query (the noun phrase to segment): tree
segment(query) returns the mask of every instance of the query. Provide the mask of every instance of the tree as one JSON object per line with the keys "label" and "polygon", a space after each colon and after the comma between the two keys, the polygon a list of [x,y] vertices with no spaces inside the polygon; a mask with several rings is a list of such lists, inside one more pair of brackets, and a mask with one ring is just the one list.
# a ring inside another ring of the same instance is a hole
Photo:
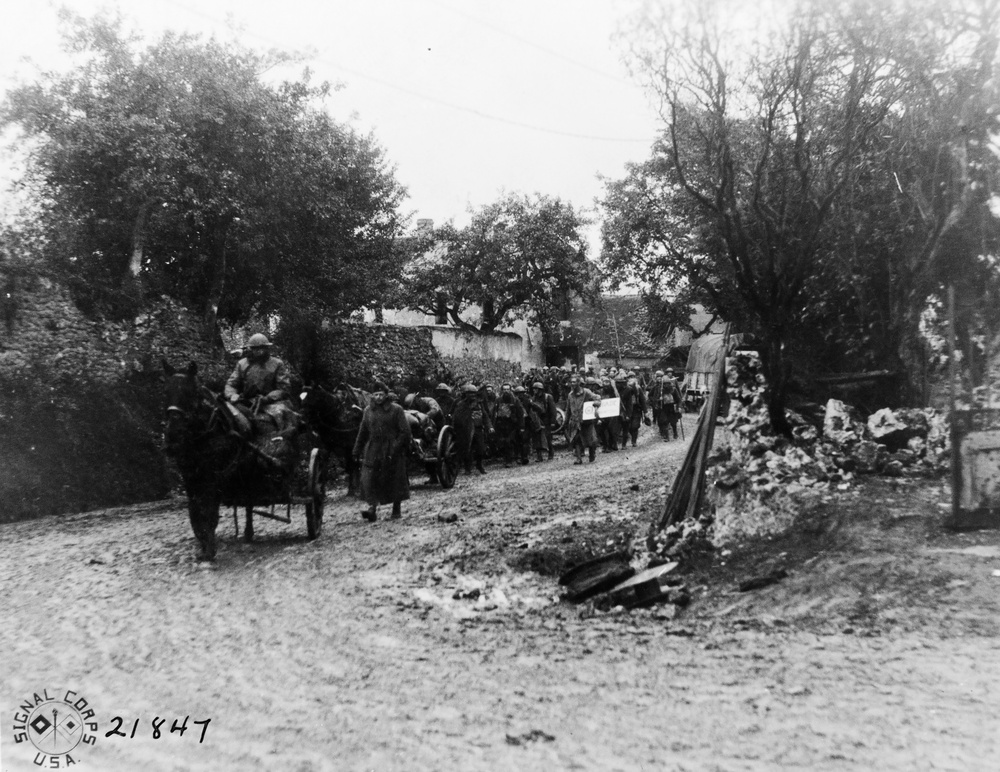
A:
{"label": "tree", "polygon": [[203,309],[209,329],[219,316],[234,322],[303,305],[336,314],[374,301],[399,271],[400,259],[393,245],[404,224],[397,210],[404,195],[376,142],[332,121],[319,106],[331,91],[327,84],[312,85],[307,72],[300,81],[271,86],[263,78],[270,69],[294,60],[280,52],[258,53],[239,46],[169,32],[149,47],[123,33],[120,19],[98,17],[90,21],[64,14],[66,45],[79,62],[69,74],[47,73],[40,82],[10,92],[0,113],[2,124],[17,123],[32,142],[26,186],[33,194],[49,267],[69,281],[80,303],[98,312],[127,315],[146,293],[166,293]]}
{"label": "tree", "polygon": [[595,291],[593,268],[586,255],[586,246],[581,232],[584,221],[571,205],[556,198],[538,195],[531,197],[511,194],[474,212],[469,226],[458,230],[450,223],[436,230],[431,239],[418,243],[415,255],[405,270],[401,304],[437,316],[445,315],[463,329],[490,332],[521,318],[547,331],[561,316],[570,296],[594,297]]}
{"label": "tree", "polygon": [[615,291],[623,285],[638,286],[649,316],[651,334],[668,334],[672,329],[689,327],[696,304],[716,316],[722,316],[742,330],[749,322],[740,295],[718,270],[724,266],[721,242],[713,236],[712,223],[679,188],[671,172],[669,148],[659,141],[654,146],[651,158],[644,162],[626,164],[626,177],[616,180],[604,178],[605,195],[600,204],[603,210],[601,263],[607,288]]}
{"label": "tree", "polygon": [[[957,23],[936,37],[919,12],[933,5],[919,0],[874,5],[804,0],[749,42],[735,27],[746,22],[735,5],[722,2],[649,7],[632,36],[632,62],[664,105],[665,132],[649,163],[632,168],[628,179],[611,185],[605,204],[613,216],[604,233],[609,267],[622,270],[631,239],[622,235],[634,226],[652,235],[639,242],[639,263],[653,266],[685,294],[699,293],[759,340],[771,420],[778,429],[787,429],[784,407],[793,365],[805,349],[819,344],[856,356],[867,348],[871,359],[898,348],[902,325],[915,332],[926,293],[906,291],[905,307],[919,310],[900,323],[900,308],[893,305],[907,260],[925,267],[907,272],[931,277],[929,254],[938,254],[967,214],[970,188],[961,133],[948,126],[948,110],[986,104],[970,78],[958,78],[951,57],[963,50],[981,84],[996,50],[971,36],[956,44]],[[976,17],[994,30],[989,12]],[[969,5],[993,6],[992,0],[970,0]],[[979,110],[981,131],[992,126]]]}

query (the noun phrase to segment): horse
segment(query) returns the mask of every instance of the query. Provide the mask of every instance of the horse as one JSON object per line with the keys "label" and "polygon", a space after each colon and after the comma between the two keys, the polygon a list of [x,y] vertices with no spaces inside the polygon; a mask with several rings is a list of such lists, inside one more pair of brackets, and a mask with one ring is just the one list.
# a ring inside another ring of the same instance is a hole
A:
{"label": "horse", "polygon": [[174,459],[180,472],[188,500],[189,519],[200,549],[197,560],[211,561],[215,559],[217,548],[215,532],[218,524],[224,478],[237,463],[241,453],[240,442],[229,417],[216,395],[199,382],[196,364],[192,362],[186,371],[178,372],[164,360],[166,408],[164,442],[166,455]]}
{"label": "horse", "polygon": [[307,385],[300,396],[301,405],[307,424],[317,436],[327,451],[341,457],[348,484],[347,496],[355,496],[360,486],[360,467],[355,461],[353,452],[364,410],[371,404],[371,394],[341,383],[332,393],[318,385]]}
{"label": "horse", "polygon": [[[166,455],[174,459],[180,472],[188,499],[189,518],[199,546],[198,561],[213,561],[217,553],[216,532],[222,502],[238,502],[246,506],[245,540],[253,540],[252,502],[286,496],[297,453],[296,437],[297,427],[264,439],[264,443],[251,441],[237,415],[231,410],[222,396],[213,392],[200,382],[194,361],[184,372],[177,371],[164,360],[166,408],[164,443]],[[271,450],[270,439],[277,451]]]}

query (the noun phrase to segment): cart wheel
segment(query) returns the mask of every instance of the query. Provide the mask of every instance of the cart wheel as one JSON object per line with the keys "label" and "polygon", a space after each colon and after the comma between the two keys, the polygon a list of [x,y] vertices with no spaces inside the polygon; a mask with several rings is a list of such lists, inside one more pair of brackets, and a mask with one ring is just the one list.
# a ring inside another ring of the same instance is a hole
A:
{"label": "cart wheel", "polygon": [[325,482],[323,473],[324,465],[320,448],[312,448],[309,464],[308,491],[311,501],[306,506],[307,531],[309,540],[314,540],[321,534],[322,522],[325,498]]}
{"label": "cart wheel", "polygon": [[446,424],[440,431],[437,443],[437,470],[438,478],[443,488],[448,489],[453,487],[457,478],[458,468],[457,450],[452,427]]}
{"label": "cart wheel", "polygon": [[556,412],[557,414],[556,423],[552,431],[554,434],[561,433],[565,427],[566,417],[566,412],[561,408],[557,407]]}

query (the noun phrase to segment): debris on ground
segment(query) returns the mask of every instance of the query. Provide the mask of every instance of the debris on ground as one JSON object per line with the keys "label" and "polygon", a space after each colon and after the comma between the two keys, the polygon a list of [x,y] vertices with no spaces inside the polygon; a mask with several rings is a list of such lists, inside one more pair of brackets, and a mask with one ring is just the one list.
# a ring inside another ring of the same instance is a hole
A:
{"label": "debris on ground", "polygon": [[764,575],[752,578],[742,582],[738,586],[739,592],[748,592],[766,587],[776,583],[788,576],[788,572],[783,569],[776,569]]}
{"label": "debris on ground", "polygon": [[682,595],[680,586],[684,580],[670,574],[680,565],[675,561],[647,569],[613,587],[607,594],[611,606],[618,605],[631,608],[651,605],[662,602],[672,602],[678,605],[683,605],[687,602],[678,603]]}
{"label": "debris on ground", "polygon": [[524,745],[530,742],[534,742],[540,740],[547,742],[552,742],[556,740],[555,736],[538,729],[535,729],[519,735],[506,734],[506,742],[510,745]]}
{"label": "debris on ground", "polygon": [[559,584],[567,588],[566,599],[572,602],[579,602],[609,590],[634,575],[635,571],[630,562],[631,552],[617,552],[598,557],[575,566],[560,577]]}
{"label": "debris on ground", "polygon": [[727,430],[725,439],[707,455],[706,493],[698,514],[673,523],[650,537],[650,552],[664,560],[685,560],[695,553],[747,537],[778,534],[792,525],[799,513],[835,492],[851,491],[861,474],[900,478],[929,478],[944,475],[950,468],[950,439],[947,415],[935,409],[881,409],[864,418],[857,409],[833,398],[822,408],[785,411],[791,427],[791,437],[773,431],[764,395],[766,384],[757,353],[741,351],[728,357],[726,377],[731,407],[719,425]]}

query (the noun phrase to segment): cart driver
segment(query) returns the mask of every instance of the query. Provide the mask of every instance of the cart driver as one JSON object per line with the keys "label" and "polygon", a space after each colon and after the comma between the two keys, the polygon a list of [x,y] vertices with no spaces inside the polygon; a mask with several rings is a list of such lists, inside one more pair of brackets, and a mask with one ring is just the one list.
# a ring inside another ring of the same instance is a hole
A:
{"label": "cart driver", "polygon": [[290,380],[284,361],[270,354],[271,344],[265,335],[258,333],[249,338],[247,356],[239,360],[225,386],[225,398],[245,414],[251,415],[247,405],[259,399],[260,410],[273,421],[277,430],[281,431],[295,423],[295,414],[287,400],[290,392]]}

